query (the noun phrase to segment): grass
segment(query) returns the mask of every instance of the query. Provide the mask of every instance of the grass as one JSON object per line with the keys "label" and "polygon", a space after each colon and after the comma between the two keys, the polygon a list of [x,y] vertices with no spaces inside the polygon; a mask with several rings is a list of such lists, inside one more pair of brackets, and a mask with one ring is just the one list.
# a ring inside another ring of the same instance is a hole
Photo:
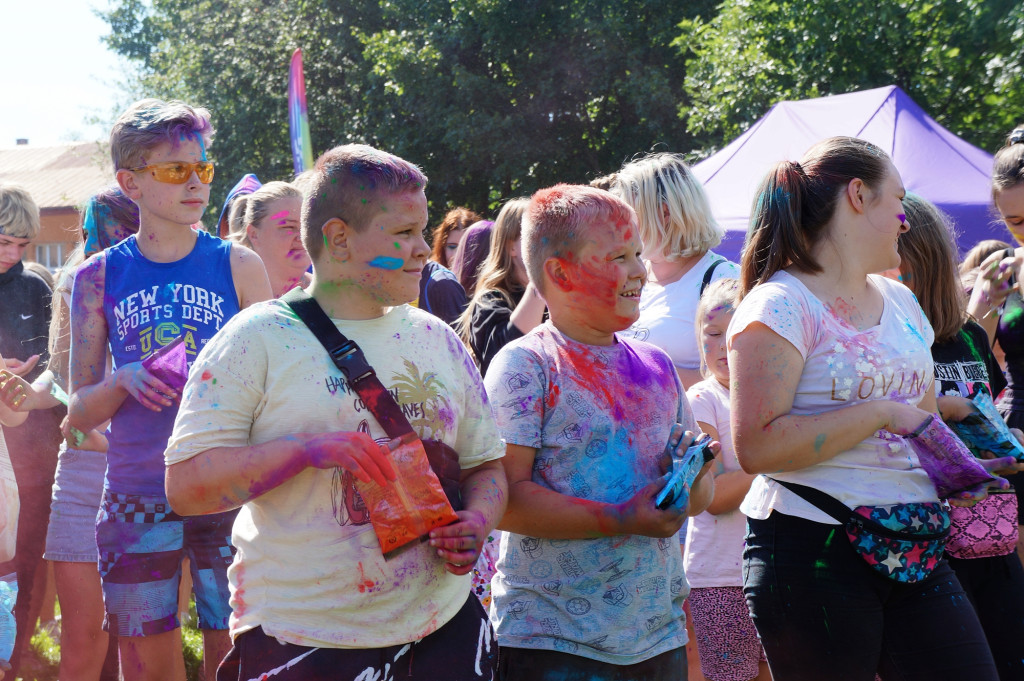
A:
{"label": "grass", "polygon": [[[30,647],[23,660],[18,681],[58,681],[58,669],[60,657],[59,637],[49,629],[44,627],[38,627],[30,642]],[[189,615],[182,620],[183,651],[186,670],[187,681],[202,681],[203,640],[201,631],[196,628],[197,619],[194,598],[190,603]]]}

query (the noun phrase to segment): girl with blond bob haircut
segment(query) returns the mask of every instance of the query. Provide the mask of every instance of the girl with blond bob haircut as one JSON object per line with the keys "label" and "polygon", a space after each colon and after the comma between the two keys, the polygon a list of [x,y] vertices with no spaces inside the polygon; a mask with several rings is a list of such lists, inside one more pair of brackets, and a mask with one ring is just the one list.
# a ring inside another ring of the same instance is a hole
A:
{"label": "girl with blond bob haircut", "polygon": [[706,253],[721,243],[723,233],[711,213],[710,207],[702,186],[680,155],[672,153],[656,153],[628,163],[618,173],[613,192],[632,206],[637,214],[644,258],[649,260],[661,256],[670,261]]}
{"label": "girl with blond bob haircut", "polygon": [[612,192],[633,208],[637,215],[643,257],[647,264],[648,282],[642,294],[639,319],[630,329],[634,337],[650,342],[666,351],[673,361],[685,388],[700,380],[700,354],[694,337],[694,323],[697,303],[704,288],[713,281],[723,278],[738,278],[739,266],[711,252],[722,240],[722,231],[713,217],[703,187],[679,154],[655,153],[630,162],[619,171]]}

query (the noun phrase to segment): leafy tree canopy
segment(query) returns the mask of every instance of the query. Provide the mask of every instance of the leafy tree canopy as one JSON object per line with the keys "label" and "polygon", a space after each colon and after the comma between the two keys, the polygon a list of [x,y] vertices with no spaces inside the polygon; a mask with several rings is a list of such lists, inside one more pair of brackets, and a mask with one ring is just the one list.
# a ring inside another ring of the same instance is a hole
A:
{"label": "leafy tree canopy", "polygon": [[691,131],[713,146],[728,142],[766,112],[777,101],[821,96],[895,84],[902,88],[938,122],[978,146],[992,151],[1000,146],[1006,133],[1024,117],[1024,5],[1018,0],[881,0],[877,2],[835,2],[831,0],[725,0],[715,18],[684,20],[675,44],[688,56],[685,89],[690,101],[681,106]]}
{"label": "leafy tree canopy", "polygon": [[211,108],[218,133],[212,151],[218,163],[217,199],[245,172],[255,172],[264,180],[287,177],[291,171],[286,92],[288,59],[295,47],[303,50],[311,135],[316,153],[345,142],[364,142],[392,151],[421,165],[431,179],[428,192],[436,222],[447,207],[460,204],[491,213],[501,201],[561,181],[585,181],[616,169],[626,158],[656,146],[685,151],[693,144],[679,113],[686,57],[672,44],[679,22],[710,11],[712,0],[682,3],[677,0],[516,0],[453,0],[447,3],[398,0],[198,0],[119,0],[104,16],[112,28],[107,44],[140,66],[139,96],[175,97]]}

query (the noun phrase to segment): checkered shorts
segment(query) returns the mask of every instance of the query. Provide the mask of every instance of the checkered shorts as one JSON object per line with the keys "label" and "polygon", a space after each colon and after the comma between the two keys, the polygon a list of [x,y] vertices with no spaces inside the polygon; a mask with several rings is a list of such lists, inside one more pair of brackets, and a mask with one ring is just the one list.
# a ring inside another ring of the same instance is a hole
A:
{"label": "checkered shorts", "polygon": [[178,628],[178,586],[180,581],[182,559],[189,557],[200,626],[204,629],[227,629],[229,615],[227,569],[235,555],[229,539],[235,512],[183,518],[172,511],[166,498],[105,492],[95,527],[106,615],[104,627],[123,636],[145,636],[158,634]]}

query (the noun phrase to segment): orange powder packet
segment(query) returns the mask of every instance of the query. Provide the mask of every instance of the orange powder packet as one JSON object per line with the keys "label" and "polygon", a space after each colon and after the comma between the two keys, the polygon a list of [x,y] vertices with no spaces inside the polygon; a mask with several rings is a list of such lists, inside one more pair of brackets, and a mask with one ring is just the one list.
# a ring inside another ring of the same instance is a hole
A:
{"label": "orange powder packet", "polygon": [[391,457],[397,476],[396,480],[383,487],[372,481],[367,482],[355,481],[355,485],[369,512],[370,519],[382,550],[385,555],[428,534],[432,529],[458,521],[458,517],[445,494],[437,477],[431,468],[422,443],[418,438],[403,443],[393,451],[386,445],[382,445],[382,450]]}

